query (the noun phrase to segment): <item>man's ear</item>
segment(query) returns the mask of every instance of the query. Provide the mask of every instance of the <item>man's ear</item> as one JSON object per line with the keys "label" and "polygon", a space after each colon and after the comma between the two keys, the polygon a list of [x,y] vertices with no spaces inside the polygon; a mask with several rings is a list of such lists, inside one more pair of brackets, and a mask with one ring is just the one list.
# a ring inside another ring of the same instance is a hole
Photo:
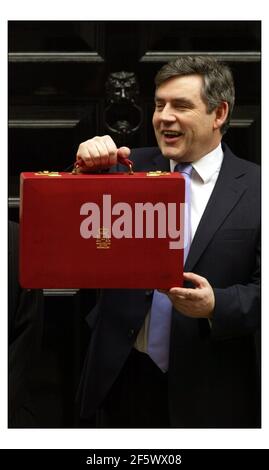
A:
{"label": "man's ear", "polygon": [[229,106],[227,102],[225,101],[224,101],[220,103],[220,104],[215,110],[215,118],[213,126],[214,129],[220,129],[226,120],[228,115],[229,110]]}

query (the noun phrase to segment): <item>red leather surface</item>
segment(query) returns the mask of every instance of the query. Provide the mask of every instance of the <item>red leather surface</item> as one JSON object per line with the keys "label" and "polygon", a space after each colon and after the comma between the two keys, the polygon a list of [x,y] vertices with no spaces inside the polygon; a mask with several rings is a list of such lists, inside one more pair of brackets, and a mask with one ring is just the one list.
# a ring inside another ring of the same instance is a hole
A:
{"label": "red leather surface", "polygon": [[[158,218],[155,212],[153,238],[146,238],[146,220],[143,218],[143,238],[137,238],[135,231],[136,220],[135,213],[137,203],[163,203],[166,210],[169,203],[177,204],[178,212],[177,226],[179,226],[179,204],[184,202],[184,178],[177,173],[167,174],[159,176],[148,176],[147,173],[93,175],[60,173],[60,176],[45,176],[32,173],[21,173],[20,244],[20,282],[22,287],[31,288],[164,288],[182,285],[183,249],[170,249],[169,243],[170,239],[167,228],[165,239],[158,236]],[[84,220],[84,228],[91,228],[86,219],[93,211],[81,214],[81,207],[86,203],[95,203],[100,210],[100,227],[109,230],[109,220],[111,216],[111,232],[107,248],[100,247],[102,240],[93,237],[85,238],[81,235],[81,225]],[[131,214],[126,225],[126,213],[117,203],[127,203]],[[122,230],[129,237],[116,238],[113,234],[113,230],[118,233]],[[107,208],[106,220],[102,221],[104,201]],[[167,227],[168,217],[166,212],[165,220],[161,220]]]}

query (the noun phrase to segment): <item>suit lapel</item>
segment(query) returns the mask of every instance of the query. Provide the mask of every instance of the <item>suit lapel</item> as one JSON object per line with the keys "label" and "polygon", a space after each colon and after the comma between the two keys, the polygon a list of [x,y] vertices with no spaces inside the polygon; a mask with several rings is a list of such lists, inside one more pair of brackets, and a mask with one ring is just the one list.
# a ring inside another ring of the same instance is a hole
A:
{"label": "suit lapel", "polygon": [[207,247],[216,232],[223,223],[226,218],[240,200],[247,187],[242,177],[245,171],[240,164],[240,160],[235,157],[227,148],[224,153],[224,158],[218,179],[215,186],[200,222],[194,237],[184,269],[187,272],[192,270]]}
{"label": "suit lapel", "polygon": [[[216,232],[223,223],[226,218],[239,201],[247,188],[243,177],[245,173],[244,167],[240,159],[236,158],[228,148],[224,145],[224,157],[219,176],[206,208],[200,222],[194,237],[184,269],[186,272],[191,271],[210,242]],[[170,166],[169,159],[164,158],[161,152],[152,160],[152,170],[156,169],[162,171],[170,171]]]}
{"label": "suit lapel", "polygon": [[170,161],[169,159],[164,157],[160,152],[153,160],[153,164],[152,168],[153,170],[166,171],[170,171]]}

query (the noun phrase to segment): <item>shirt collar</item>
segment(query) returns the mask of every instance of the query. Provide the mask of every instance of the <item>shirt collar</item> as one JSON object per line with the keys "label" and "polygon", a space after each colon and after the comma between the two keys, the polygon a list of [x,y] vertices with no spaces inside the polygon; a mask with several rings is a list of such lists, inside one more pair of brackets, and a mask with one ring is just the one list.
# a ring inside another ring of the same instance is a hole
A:
{"label": "shirt collar", "polygon": [[[193,167],[205,184],[210,180],[214,173],[219,172],[223,159],[223,151],[220,143],[216,148],[192,164]],[[174,160],[170,159],[170,168],[171,172],[173,172],[178,162]]]}

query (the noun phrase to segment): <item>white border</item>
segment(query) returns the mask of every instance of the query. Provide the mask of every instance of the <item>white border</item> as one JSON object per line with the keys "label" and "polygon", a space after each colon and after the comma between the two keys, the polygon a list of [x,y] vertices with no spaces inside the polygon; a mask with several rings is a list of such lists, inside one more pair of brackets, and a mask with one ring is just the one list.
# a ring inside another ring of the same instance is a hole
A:
{"label": "white border", "polygon": [[[171,0],[166,4],[150,0],[144,3],[142,8],[137,8],[137,2],[108,0],[97,3],[79,0],[70,4],[48,0],[44,4],[33,1],[9,0],[5,5],[1,4],[0,24],[1,36],[1,120],[1,173],[2,179],[0,187],[3,192],[1,197],[1,226],[3,254],[2,260],[6,258],[6,234],[3,228],[2,221],[6,219],[6,207],[7,187],[6,183],[7,127],[7,20],[147,20],[263,20],[263,97],[264,109],[269,101],[266,95],[267,50],[268,38],[268,15],[266,11],[266,2],[258,0],[254,2],[247,0],[227,0],[223,4],[207,0],[180,3],[176,0]],[[0,283],[1,289],[1,338],[0,342],[1,372],[0,447],[5,448],[57,448],[80,448],[84,449],[123,448],[160,448],[175,449],[204,448],[269,448],[268,423],[268,408],[267,404],[268,390],[267,340],[268,322],[266,318],[268,304],[265,299],[266,291],[263,298],[263,430],[129,430],[63,429],[6,430],[6,389],[3,385],[3,378],[7,375],[6,360],[7,341],[6,334],[6,306],[7,302],[6,291],[6,263],[2,262]],[[267,279],[266,267],[267,251],[265,241],[267,211],[263,215],[263,287]],[[267,175],[269,154],[267,141],[262,141],[264,175]],[[263,180],[263,202],[267,201],[265,176]],[[263,136],[267,137],[266,123],[263,119]]]}

